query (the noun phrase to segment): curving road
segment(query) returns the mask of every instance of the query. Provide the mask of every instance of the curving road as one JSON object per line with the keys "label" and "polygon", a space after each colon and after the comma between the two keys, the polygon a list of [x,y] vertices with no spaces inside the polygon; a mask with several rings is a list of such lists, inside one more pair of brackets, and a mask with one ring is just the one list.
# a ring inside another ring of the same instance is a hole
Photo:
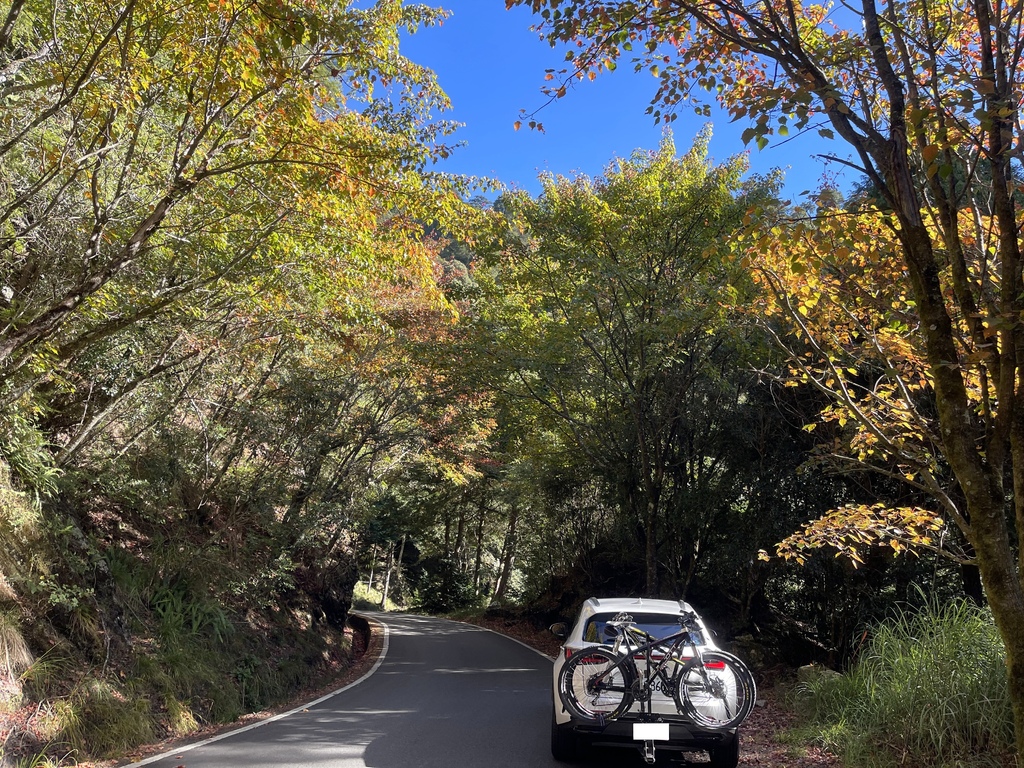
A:
{"label": "curving road", "polygon": [[280,718],[133,764],[172,768],[461,768],[558,766],[549,754],[550,690],[550,660],[508,638],[469,625],[432,618],[397,614],[368,614],[388,628],[384,655],[375,671],[343,690]]}

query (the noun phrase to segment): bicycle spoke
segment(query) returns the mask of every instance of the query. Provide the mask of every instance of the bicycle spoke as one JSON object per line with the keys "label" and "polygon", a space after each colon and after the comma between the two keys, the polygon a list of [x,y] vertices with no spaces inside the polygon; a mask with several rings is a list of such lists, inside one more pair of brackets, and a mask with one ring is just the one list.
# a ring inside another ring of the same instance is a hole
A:
{"label": "bicycle spoke", "polygon": [[756,691],[753,679],[740,659],[718,651],[702,654],[703,668],[689,670],[683,679],[678,704],[701,726],[714,729],[723,729],[735,727],[745,719],[753,709]]}
{"label": "bicycle spoke", "polygon": [[617,717],[628,709],[632,702],[629,692],[632,681],[629,670],[623,665],[618,664],[620,659],[605,649],[584,649],[568,659],[559,676],[559,692],[565,706],[578,717],[593,720]]}

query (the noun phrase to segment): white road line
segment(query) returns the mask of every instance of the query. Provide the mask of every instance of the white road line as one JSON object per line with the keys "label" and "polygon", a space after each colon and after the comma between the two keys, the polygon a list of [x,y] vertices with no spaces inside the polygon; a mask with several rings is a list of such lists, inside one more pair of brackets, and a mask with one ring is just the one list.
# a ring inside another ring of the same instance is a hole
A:
{"label": "white road line", "polygon": [[[506,638],[536,653],[549,661],[553,661],[555,658],[539,650],[516,638],[499,631],[473,624],[470,625],[480,629]],[[467,622],[458,622],[461,623],[469,623]]]}

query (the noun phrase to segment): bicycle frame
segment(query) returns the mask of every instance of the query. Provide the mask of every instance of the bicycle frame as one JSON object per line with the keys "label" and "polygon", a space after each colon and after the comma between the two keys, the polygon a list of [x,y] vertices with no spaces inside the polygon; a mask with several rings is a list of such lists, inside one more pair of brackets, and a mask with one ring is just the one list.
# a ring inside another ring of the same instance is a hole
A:
{"label": "bicycle frame", "polygon": [[[707,676],[698,644],[693,640],[691,628],[686,628],[663,638],[642,642],[640,638],[650,638],[650,635],[625,622],[608,622],[616,629],[617,637],[611,652],[623,656],[619,661],[587,683],[596,693],[602,690],[619,691],[624,690],[604,684],[604,680],[615,670],[628,662],[632,663],[637,655],[642,654],[646,668],[642,677],[638,675],[636,683],[640,683],[639,688],[628,692],[640,703],[642,713],[645,704],[649,705],[653,681],[660,679],[668,688],[667,693],[674,698],[673,687],[678,685],[681,676],[696,668],[706,682]],[[693,649],[693,657],[684,660],[679,650],[689,644]],[[664,657],[654,663],[652,652],[657,649],[664,649]],[[630,646],[629,635],[640,643],[635,647]],[[671,662],[676,666],[670,674],[666,669]]]}

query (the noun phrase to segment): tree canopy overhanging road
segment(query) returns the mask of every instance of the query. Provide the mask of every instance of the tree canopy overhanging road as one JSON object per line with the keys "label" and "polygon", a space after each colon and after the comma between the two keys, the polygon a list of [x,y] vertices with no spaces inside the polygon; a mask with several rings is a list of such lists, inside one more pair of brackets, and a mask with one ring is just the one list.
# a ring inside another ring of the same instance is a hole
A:
{"label": "tree canopy overhanging road", "polygon": [[[409,34],[445,21],[446,11],[409,0],[12,0],[0,14],[0,632],[0,764],[52,768],[120,757],[161,737],[183,738],[277,706],[342,669],[354,652],[344,628],[353,604],[439,615],[486,610],[537,628],[565,618],[590,594],[662,597],[690,601],[759,672],[821,663],[845,673],[817,687],[804,731],[849,760],[876,746],[894,765],[1019,764],[1024,746],[1024,147],[1022,3],[861,0],[836,6],[780,0],[505,0],[535,13],[535,31],[568,55],[543,78],[552,101],[621,65],[657,78],[650,115],[666,122],[719,105],[745,126],[742,143],[806,146],[806,132],[837,142],[831,161],[864,177],[844,190],[828,175],[817,191],[783,200],[780,174],[751,175],[744,155],[713,161],[710,128],[663,141],[610,161],[602,176],[542,174],[539,195],[445,172],[435,164],[458,149],[443,82],[403,54]],[[442,655],[388,662],[357,688],[190,751],[188,760],[216,760],[259,737],[237,760],[420,765],[419,753],[490,765],[542,745],[547,725],[526,705],[507,651],[474,662],[482,632],[396,618],[402,652]],[[511,81],[497,49],[471,60],[500,89]],[[396,696],[363,701],[391,680]],[[513,126],[543,130],[534,112]]]}

